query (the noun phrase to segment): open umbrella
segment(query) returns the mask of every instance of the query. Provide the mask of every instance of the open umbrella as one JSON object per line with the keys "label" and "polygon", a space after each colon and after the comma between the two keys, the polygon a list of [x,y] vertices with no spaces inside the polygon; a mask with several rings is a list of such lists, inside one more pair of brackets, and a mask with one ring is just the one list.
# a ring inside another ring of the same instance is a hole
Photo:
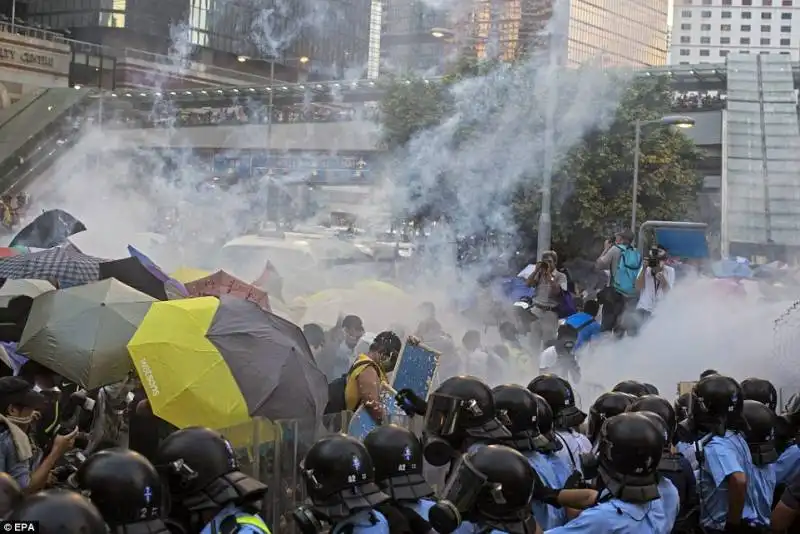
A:
{"label": "open umbrella", "polygon": [[172,278],[184,284],[206,277],[212,274],[211,272],[199,269],[188,267],[181,267],[170,274]]}
{"label": "open umbrella", "polygon": [[86,388],[91,389],[123,380],[132,368],[126,346],[155,299],[112,279],[108,279],[90,284],[43,294],[35,299],[19,344],[20,353]]}
{"label": "open umbrella", "polygon": [[0,247],[0,258],[13,257],[18,255],[21,253],[19,249],[8,247]]}
{"label": "open umbrella", "polygon": [[64,210],[54,209],[42,213],[28,225],[18,232],[8,247],[21,246],[40,248],[49,248],[58,246],[66,242],[69,236],[86,230],[86,225]]}
{"label": "open umbrella", "polygon": [[11,299],[20,296],[25,296],[35,298],[42,294],[56,289],[51,283],[45,280],[29,279],[12,279],[6,281],[0,288],[0,306],[5,307]]}
{"label": "open umbrella", "polygon": [[157,277],[141,263],[139,259],[135,257],[130,257],[101,263],[99,269],[100,279],[105,279],[114,278],[121,282],[158,300],[168,300],[165,283]]}
{"label": "open umbrella", "polygon": [[189,296],[187,291],[182,283],[172,278],[153,261],[146,255],[129,244],[128,249],[130,256],[140,261],[143,266],[155,277],[164,283],[167,295],[171,298],[180,298]]}
{"label": "open umbrella", "polygon": [[265,311],[272,311],[270,307],[268,296],[266,292],[250,284],[246,283],[224,271],[220,270],[215,273],[200,279],[184,284],[190,295],[194,297],[203,296],[212,296],[219,297],[226,294],[235,297],[252,302]]}
{"label": "open umbrella", "polygon": [[70,244],[64,246],[12,257],[0,259],[0,277],[11,279],[40,279],[58,282],[59,287],[63,289],[99,280],[99,266],[104,260],[83,254]]}
{"label": "open umbrella", "polygon": [[327,402],[327,380],[316,364],[302,332],[296,325],[261,309],[253,303],[225,295],[219,298],[203,297],[154,303],[127,347],[143,384],[154,413],[161,418],[181,428],[196,425],[220,428],[235,426],[259,415],[272,420],[302,418],[319,419]]}

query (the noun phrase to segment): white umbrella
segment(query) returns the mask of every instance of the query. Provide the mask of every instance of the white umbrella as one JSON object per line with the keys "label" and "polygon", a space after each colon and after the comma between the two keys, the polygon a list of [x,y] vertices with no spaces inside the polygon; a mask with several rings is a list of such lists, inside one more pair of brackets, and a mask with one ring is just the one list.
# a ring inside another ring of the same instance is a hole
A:
{"label": "white umbrella", "polygon": [[0,289],[0,307],[6,307],[9,301],[18,296],[26,296],[31,298],[35,298],[45,293],[57,289],[49,281],[34,279],[8,279]]}

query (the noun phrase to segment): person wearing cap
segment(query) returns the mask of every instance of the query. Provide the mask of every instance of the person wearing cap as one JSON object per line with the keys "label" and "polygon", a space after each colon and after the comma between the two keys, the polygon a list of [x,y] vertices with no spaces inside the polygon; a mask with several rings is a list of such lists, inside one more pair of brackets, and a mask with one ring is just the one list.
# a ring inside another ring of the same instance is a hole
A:
{"label": "person wearing cap", "polygon": [[0,469],[13,477],[26,493],[34,493],[44,488],[49,474],[59,459],[73,447],[78,428],[65,435],[55,435],[50,453],[42,460],[36,469],[32,471],[33,448],[27,433],[30,429],[31,424],[36,419],[38,410],[44,405],[44,398],[24,379],[17,377],[2,377],[0,383]]}

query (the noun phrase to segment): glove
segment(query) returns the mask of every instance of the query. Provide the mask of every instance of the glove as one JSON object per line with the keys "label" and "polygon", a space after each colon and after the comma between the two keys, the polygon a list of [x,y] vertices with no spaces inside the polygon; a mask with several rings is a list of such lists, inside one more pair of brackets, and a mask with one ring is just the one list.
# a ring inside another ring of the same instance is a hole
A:
{"label": "glove", "polygon": [[407,415],[412,416],[416,415],[423,416],[426,414],[427,408],[427,403],[417,395],[411,389],[401,389],[395,396],[395,400],[398,405]]}
{"label": "glove", "polygon": [[582,473],[576,470],[566,479],[563,489],[582,489],[586,487],[583,477]]}
{"label": "glove", "polygon": [[561,506],[558,502],[558,497],[561,490],[554,489],[544,484],[538,484],[534,486],[533,496],[533,500],[538,501],[557,508],[561,508]]}

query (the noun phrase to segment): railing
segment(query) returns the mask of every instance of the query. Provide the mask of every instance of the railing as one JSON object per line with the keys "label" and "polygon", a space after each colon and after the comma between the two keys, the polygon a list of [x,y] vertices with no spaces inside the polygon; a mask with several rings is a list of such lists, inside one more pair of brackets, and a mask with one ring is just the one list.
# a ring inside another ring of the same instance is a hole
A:
{"label": "railing", "polygon": [[11,33],[42,40],[67,45],[74,41],[66,37],[63,34],[39,28],[15,24],[13,25],[9,22],[0,22],[0,32]]}

